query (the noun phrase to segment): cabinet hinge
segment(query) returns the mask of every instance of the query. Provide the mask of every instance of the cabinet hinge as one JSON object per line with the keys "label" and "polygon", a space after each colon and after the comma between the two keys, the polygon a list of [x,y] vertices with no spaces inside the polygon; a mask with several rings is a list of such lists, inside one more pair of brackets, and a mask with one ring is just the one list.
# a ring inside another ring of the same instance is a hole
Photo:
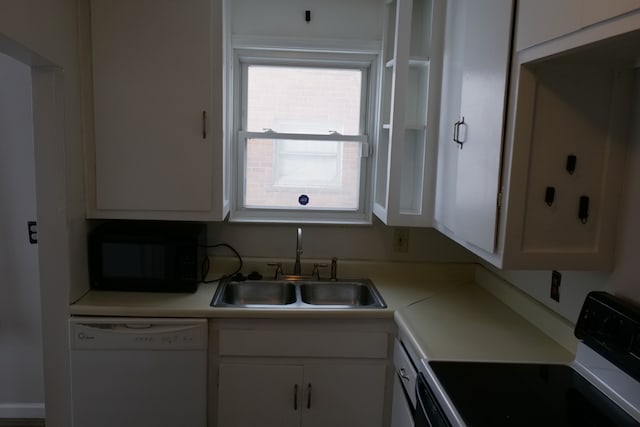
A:
{"label": "cabinet hinge", "polygon": [[502,207],[502,193],[500,190],[497,195],[497,207],[500,208]]}

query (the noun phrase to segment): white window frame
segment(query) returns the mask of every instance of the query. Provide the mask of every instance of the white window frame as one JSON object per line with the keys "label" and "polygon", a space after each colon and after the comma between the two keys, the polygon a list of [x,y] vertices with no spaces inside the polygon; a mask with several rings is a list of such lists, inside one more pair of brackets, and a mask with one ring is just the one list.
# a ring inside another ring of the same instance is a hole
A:
{"label": "white window frame", "polygon": [[[233,112],[229,116],[228,148],[232,158],[232,188],[231,207],[229,220],[235,222],[323,223],[332,224],[368,224],[372,223],[373,142],[376,126],[375,122],[378,93],[378,79],[380,63],[379,50],[366,45],[360,49],[352,46],[346,51],[336,48],[318,47],[323,45],[315,40],[314,45],[289,47],[281,40],[266,46],[259,46],[254,40],[249,43],[245,40],[232,44],[231,54],[232,65],[227,74],[227,83],[233,94],[227,101],[227,111]],[[357,210],[310,209],[305,207],[281,209],[245,207],[244,203],[246,142],[249,138],[259,138],[327,141],[353,141],[361,143],[361,154],[359,200]],[[359,69],[363,71],[362,110],[360,128],[363,132],[358,135],[320,134],[289,134],[270,131],[260,132],[249,132],[242,128],[246,122],[246,92],[247,86],[246,67],[250,65],[275,65]]]}

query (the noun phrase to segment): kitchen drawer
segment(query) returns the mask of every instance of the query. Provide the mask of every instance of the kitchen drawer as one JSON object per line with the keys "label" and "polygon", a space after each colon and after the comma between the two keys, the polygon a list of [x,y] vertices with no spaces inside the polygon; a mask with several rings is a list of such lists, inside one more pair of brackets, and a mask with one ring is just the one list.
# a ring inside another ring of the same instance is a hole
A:
{"label": "kitchen drawer", "polygon": [[308,330],[257,330],[235,329],[221,329],[219,333],[218,347],[220,356],[267,356],[290,357],[336,357],[359,358],[386,358],[388,347],[388,334],[384,332],[352,332]]}
{"label": "kitchen drawer", "polygon": [[412,403],[414,408],[416,404],[415,387],[417,376],[417,372],[407,352],[399,340],[395,340],[394,351],[394,363],[395,371]]}

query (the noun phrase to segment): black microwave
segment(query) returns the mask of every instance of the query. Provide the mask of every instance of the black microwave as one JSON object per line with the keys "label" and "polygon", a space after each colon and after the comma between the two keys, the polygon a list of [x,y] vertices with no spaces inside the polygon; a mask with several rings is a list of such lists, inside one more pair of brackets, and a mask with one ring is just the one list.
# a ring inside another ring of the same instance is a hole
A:
{"label": "black microwave", "polygon": [[104,290],[161,292],[194,292],[201,280],[203,262],[206,255],[206,225],[199,223],[160,221],[144,221],[114,220],[99,225],[89,232],[89,265],[90,285],[91,289]]}

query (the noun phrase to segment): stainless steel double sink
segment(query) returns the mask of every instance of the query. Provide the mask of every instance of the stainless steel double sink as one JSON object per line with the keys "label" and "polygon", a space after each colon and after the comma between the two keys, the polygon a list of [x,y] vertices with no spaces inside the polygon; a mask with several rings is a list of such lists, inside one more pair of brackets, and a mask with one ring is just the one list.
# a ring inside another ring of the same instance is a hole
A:
{"label": "stainless steel double sink", "polygon": [[258,280],[235,281],[228,279],[220,283],[211,303],[212,307],[251,308],[285,308],[289,309],[314,308],[349,309],[378,308],[385,308],[386,304],[372,282],[367,279],[343,280],[310,280],[304,279]]}

